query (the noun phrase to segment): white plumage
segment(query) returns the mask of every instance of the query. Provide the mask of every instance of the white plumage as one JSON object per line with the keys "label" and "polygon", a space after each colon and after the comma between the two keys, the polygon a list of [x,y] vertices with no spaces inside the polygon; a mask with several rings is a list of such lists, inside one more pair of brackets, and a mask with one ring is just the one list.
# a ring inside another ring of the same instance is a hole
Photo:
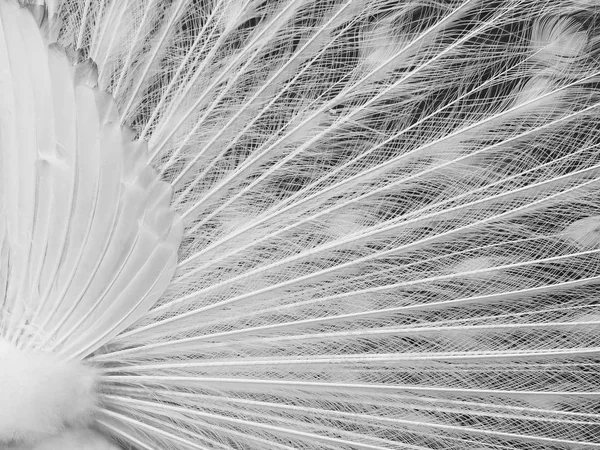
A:
{"label": "white plumage", "polygon": [[20,7],[15,0],[0,0],[0,382],[0,445],[12,449],[327,449],[555,449],[600,447],[600,310],[598,305],[600,274],[600,10],[592,0],[53,0]]}

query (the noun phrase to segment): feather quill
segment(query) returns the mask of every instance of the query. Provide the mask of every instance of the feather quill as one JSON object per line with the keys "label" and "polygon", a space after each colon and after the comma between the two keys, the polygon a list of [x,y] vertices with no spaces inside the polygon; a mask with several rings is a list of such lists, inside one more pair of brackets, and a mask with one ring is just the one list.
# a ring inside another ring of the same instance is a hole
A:
{"label": "feather quill", "polygon": [[[24,348],[37,348],[36,340],[15,334],[20,325],[32,323],[45,335],[43,348],[95,368],[99,402],[93,426],[127,449],[411,449],[600,448],[599,394],[600,170],[599,84],[600,12],[594,2],[583,0],[327,0],[122,0],[56,0],[49,4],[40,28],[48,40],[67,50],[77,72],[96,63],[98,91],[81,85],[72,92],[53,81],[70,77],[63,58],[37,44],[30,60],[55,68],[33,87],[37,72],[13,78],[5,122],[13,133],[0,138],[4,190],[19,185],[19,197],[3,196],[2,270],[6,311],[19,311],[1,333]],[[50,104],[47,88],[68,106],[54,107],[54,130],[75,120],[81,133],[64,139],[75,161],[62,177],[34,169],[34,154],[5,151],[10,139],[29,149],[38,149],[36,134],[19,137],[29,123],[21,115],[7,116],[11,108],[32,115],[40,101]],[[76,197],[59,217],[49,207],[17,212],[34,197],[38,185]],[[30,317],[15,289],[29,293],[31,285],[13,282],[12,270],[50,287]],[[29,253],[13,260],[14,246],[25,242],[25,229],[38,230]],[[23,53],[8,37],[19,34],[7,24],[2,54]],[[17,14],[12,1],[3,0],[2,24]],[[68,190],[68,180],[82,174],[76,191]],[[66,244],[50,243],[48,236],[57,234]],[[130,126],[135,142],[120,126]]]}
{"label": "feather quill", "polygon": [[180,219],[169,207],[171,190],[146,163],[146,146],[132,140],[130,131],[122,129],[112,97],[94,87],[94,73],[87,64],[74,69],[63,52],[45,43],[32,15],[12,1],[1,1],[0,6],[0,68],[0,84],[4,97],[0,110],[1,164],[3,285],[0,324],[2,368],[0,374],[1,388],[0,445],[32,445],[41,438],[56,435],[65,428],[89,424],[96,408],[95,370],[80,362],[144,314],[157,300],[172,276],[182,230]]}

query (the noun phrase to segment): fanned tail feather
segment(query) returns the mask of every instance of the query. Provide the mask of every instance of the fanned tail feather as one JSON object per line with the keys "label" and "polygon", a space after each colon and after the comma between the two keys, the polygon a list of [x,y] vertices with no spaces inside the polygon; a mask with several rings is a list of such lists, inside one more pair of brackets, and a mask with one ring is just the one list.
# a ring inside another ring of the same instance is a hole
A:
{"label": "fanned tail feather", "polygon": [[[113,98],[94,87],[94,71],[86,64],[73,68],[62,51],[44,42],[33,16],[14,2],[2,0],[0,5],[0,85],[2,100],[0,111],[0,184],[1,204],[0,235],[2,262],[0,298],[0,423],[0,446],[15,445],[30,446],[41,438],[56,435],[66,428],[89,423],[97,404],[96,370],[84,366],[81,361],[144,315],[160,296],[173,275],[182,229],[181,219],[169,207],[171,188],[147,165],[146,146],[141,142],[133,141],[131,131],[122,129]],[[46,445],[62,448],[59,440]],[[80,438],[74,431],[66,440]]]}
{"label": "fanned tail feather", "polygon": [[[36,315],[59,341],[55,350],[70,358],[83,358],[98,369],[100,387],[97,426],[127,448],[144,449],[555,449],[600,447],[599,382],[600,182],[600,10],[593,2],[572,0],[389,0],[213,0],[134,0],[120,1],[66,0],[55,2],[43,29],[81,65],[89,58],[97,65],[98,88],[115,96],[109,113],[111,130],[130,125],[138,140],[89,155],[123,167],[131,157],[147,181],[131,192],[130,223],[147,204],[155,235],[141,234],[139,260],[121,274],[132,290],[115,281],[113,303],[63,297],[61,303],[40,304]],[[177,222],[168,211],[169,188],[173,189],[172,204],[185,225],[172,281],[167,265],[145,272],[139,262],[151,252],[163,261],[178,242]],[[49,327],[64,310],[93,305],[87,317],[98,324],[83,335],[65,324]],[[3,170],[9,163],[33,178],[33,157],[3,152]],[[0,234],[5,241],[18,200],[5,196]],[[144,305],[139,314],[122,310],[120,293],[134,292]],[[41,281],[50,276],[41,257],[20,256]],[[89,103],[74,109],[101,111],[104,95],[84,87]],[[148,141],[147,159],[164,181],[159,183],[140,160],[142,141]],[[110,291],[100,270],[80,281]],[[114,195],[108,193],[106,206],[116,215]],[[16,219],[32,226],[30,210]],[[3,273],[10,247],[2,246]],[[43,93],[57,75],[38,87]],[[34,193],[22,189],[23,203]]]}

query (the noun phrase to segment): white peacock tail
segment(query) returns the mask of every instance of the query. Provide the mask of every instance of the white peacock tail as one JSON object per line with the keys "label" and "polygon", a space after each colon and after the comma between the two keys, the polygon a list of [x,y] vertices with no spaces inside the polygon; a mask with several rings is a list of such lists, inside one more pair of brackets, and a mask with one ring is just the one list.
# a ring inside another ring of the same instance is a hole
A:
{"label": "white peacock tail", "polygon": [[169,450],[246,449],[286,450],[565,449],[600,448],[600,7],[595,0],[51,0],[20,8],[15,0],[0,0],[0,384],[0,444],[8,448]]}

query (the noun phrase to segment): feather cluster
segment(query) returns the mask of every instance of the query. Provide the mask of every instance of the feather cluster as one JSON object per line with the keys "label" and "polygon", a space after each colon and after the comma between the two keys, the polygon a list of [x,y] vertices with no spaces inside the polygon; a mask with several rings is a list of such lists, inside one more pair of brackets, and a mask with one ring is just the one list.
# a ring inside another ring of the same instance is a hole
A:
{"label": "feather cluster", "polygon": [[[53,0],[38,18],[45,40],[65,50],[76,74],[94,62],[97,90],[85,90],[64,128],[47,126],[52,107],[13,114],[22,99],[65,98],[60,84],[27,78],[10,65],[12,84],[0,84],[13,103],[2,103],[0,113],[21,120],[12,128],[0,120],[0,159],[2,203],[0,281],[17,290],[0,290],[1,336],[21,348],[39,348],[95,367],[99,385],[95,426],[127,449],[286,449],[546,449],[597,448],[600,431],[600,305],[600,9],[589,0]],[[0,59],[8,47],[25,68],[55,58],[53,50],[25,51],[0,29]],[[161,249],[151,273],[130,253],[116,250],[139,235],[148,256]],[[30,153],[11,153],[4,128],[49,160],[66,161],[49,170]],[[18,14],[12,0],[0,0],[3,27]],[[102,127],[80,128],[79,113],[93,111]],[[84,235],[97,252],[79,251]],[[90,178],[95,197],[79,185]],[[105,131],[113,144],[102,147]],[[147,141],[148,154],[136,149]],[[77,130],[76,138],[59,130]]]}
{"label": "feather cluster", "polygon": [[114,102],[109,95],[97,89],[94,67],[89,63],[73,68],[63,52],[43,41],[33,16],[14,2],[2,0],[0,6],[0,174],[0,445],[31,445],[42,438],[55,435],[68,427],[87,425],[97,407],[96,370],[81,363],[82,359],[133,323],[155,303],[172,276],[182,231],[181,222],[169,205],[171,190],[148,165],[145,144],[133,141],[131,130],[122,129]]}

